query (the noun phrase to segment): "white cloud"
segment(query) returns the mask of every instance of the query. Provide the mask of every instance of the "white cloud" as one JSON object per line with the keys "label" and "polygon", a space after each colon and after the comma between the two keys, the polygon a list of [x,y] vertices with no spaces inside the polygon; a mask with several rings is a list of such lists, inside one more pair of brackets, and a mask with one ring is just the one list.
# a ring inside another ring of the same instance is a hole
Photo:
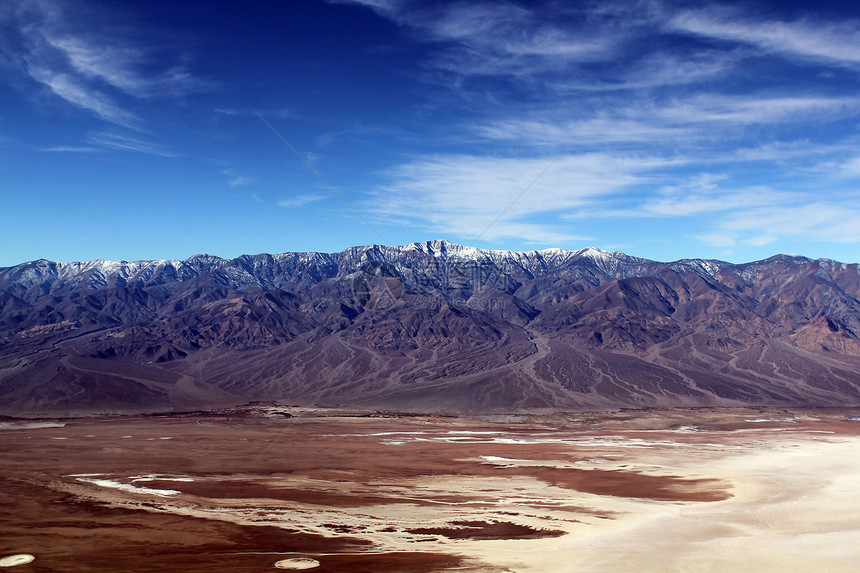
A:
{"label": "white cloud", "polygon": [[326,198],[326,195],[308,194],[303,194],[279,201],[278,205],[285,208],[291,208],[300,207]]}
{"label": "white cloud", "polygon": [[552,216],[569,210],[582,208],[603,197],[620,193],[635,185],[649,181],[649,172],[665,167],[672,162],[659,157],[612,155],[604,153],[585,154],[523,159],[519,158],[456,156],[447,155],[421,158],[395,168],[386,174],[392,182],[377,190],[365,207],[383,221],[397,220],[439,231],[464,236],[476,236],[486,229],[485,238],[512,237],[548,242],[552,238],[565,241],[578,236],[551,223],[532,223],[529,218]]}
{"label": "white cloud", "polygon": [[210,88],[209,82],[196,77],[182,65],[162,65],[178,59],[165,45],[145,45],[120,34],[121,26],[101,26],[100,35],[74,21],[75,11],[82,6],[72,3],[56,3],[30,1],[14,3],[12,7],[0,13],[0,22],[14,38],[0,43],[0,51],[14,69],[22,69],[34,80],[49,88],[52,93],[68,103],[92,113],[103,120],[125,127],[139,129],[142,122],[130,109],[128,95],[135,99],[176,96]]}
{"label": "white cloud", "polygon": [[59,36],[47,35],[45,38],[48,44],[62,52],[66,57],[73,69],[85,77],[98,79],[134,97],[143,98],[166,95],[171,95],[208,88],[208,83],[195,77],[183,66],[175,66],[156,74],[147,74],[140,71],[154,60],[154,54],[121,40],[111,40],[106,44],[100,39],[96,40],[64,35]]}
{"label": "white cloud", "polygon": [[675,124],[725,124],[733,126],[742,126],[796,121],[806,121],[812,119],[817,121],[830,120],[856,115],[860,107],[860,97],[779,97],[731,96],[711,94],[701,94],[685,100],[677,100],[664,107],[659,107],[652,110],[654,117]]}
{"label": "white cloud", "polygon": [[738,234],[734,232],[723,230],[715,230],[694,235],[693,238],[694,238],[708,245],[723,248],[728,248],[735,247],[738,242]]}
{"label": "white cloud", "polygon": [[646,198],[641,207],[640,216],[649,216],[682,217],[719,211],[726,211],[753,206],[757,206],[771,201],[766,200],[762,201],[762,197],[751,193],[749,189],[735,192],[707,194],[693,193],[689,194],[674,192],[670,195],[662,194],[656,197]]}
{"label": "white cloud", "polygon": [[231,187],[239,187],[246,186],[256,181],[254,178],[241,175],[234,169],[225,169],[221,171],[228,179],[227,184]]}
{"label": "white cloud", "polygon": [[54,146],[52,147],[42,148],[41,151],[50,152],[63,152],[86,153],[90,153],[99,151],[99,149],[95,147],[71,146]]}
{"label": "white cloud", "polygon": [[836,66],[846,66],[854,68],[860,66],[860,20],[850,20],[837,23],[800,20],[790,22],[748,18],[729,8],[707,8],[681,12],[668,21],[667,28],[689,34],[751,45],[765,52]]}
{"label": "white cloud", "polygon": [[231,178],[228,182],[229,187],[237,187],[249,185],[256,180],[253,178],[242,176],[238,176]]}
{"label": "white cloud", "polygon": [[328,0],[333,3],[344,4],[357,4],[365,6],[372,9],[385,16],[393,15],[395,11],[400,9],[404,3],[399,0]]}
{"label": "white cloud", "polygon": [[143,62],[144,56],[140,51],[128,46],[95,45],[78,37],[64,37],[46,36],[45,39],[49,45],[62,52],[75,70],[87,77],[102,79],[107,83],[127,93],[135,94],[139,92],[145,81],[130,69]]}
{"label": "white cloud", "polygon": [[[452,2],[422,3],[375,0],[352,0],[397,23],[431,50],[425,67],[433,69],[432,81],[447,85],[468,104],[469,115],[449,141],[459,150],[469,142],[483,152],[424,155],[387,170],[367,207],[379,220],[471,237],[490,225],[487,237],[550,238],[565,242],[591,219],[678,219],[677,227],[698,225],[698,240],[720,247],[769,245],[783,237],[808,235],[822,240],[857,241],[856,209],[850,206],[840,214],[840,199],[820,204],[816,185],[827,168],[850,178],[860,173],[851,142],[832,134],[842,126],[853,125],[860,114],[860,97],[824,75],[838,73],[831,68],[860,65],[860,21],[780,21],[716,7],[688,10],[659,1],[611,2],[601,4]],[[553,154],[564,150],[563,155],[496,223],[491,223],[548,164]],[[819,64],[818,81],[796,81],[797,62]]]}
{"label": "white cloud", "polygon": [[667,86],[680,86],[718,79],[732,71],[741,59],[742,55],[736,52],[710,51],[691,51],[680,54],[667,51],[645,54],[632,68],[623,70],[618,79],[618,85],[596,85],[599,89],[640,89]]}
{"label": "white cloud", "polygon": [[654,218],[687,218],[704,214],[733,212],[780,204],[790,200],[804,199],[799,194],[775,190],[765,186],[735,187],[729,185],[729,178],[728,174],[699,173],[676,183],[678,176],[663,176],[667,180],[672,180],[671,184],[662,185],[652,192],[645,189],[639,189],[635,197],[624,197],[622,207],[609,207],[600,205],[583,210],[564,214],[563,218],[570,220],[626,218],[631,219]]}
{"label": "white cloud", "polygon": [[695,135],[688,127],[671,125],[654,121],[647,118],[599,117],[587,120],[583,119],[556,119],[547,115],[555,112],[545,112],[530,118],[510,118],[492,121],[475,127],[476,133],[483,137],[495,140],[509,141],[528,146],[560,146],[606,144],[641,143],[645,142],[652,144],[669,140],[674,141],[691,138]]}
{"label": "white cloud", "polygon": [[640,207],[640,215],[645,216],[670,217],[683,217],[705,213],[736,210],[775,204],[784,199],[784,194],[777,192],[765,187],[745,188],[721,188],[719,183],[727,181],[728,175],[704,173],[695,176],[680,184],[663,186],[652,196],[645,198]]}
{"label": "white cloud", "polygon": [[[438,40],[446,40],[458,42],[472,49],[472,56],[488,55],[487,60],[495,60],[501,64],[506,63],[521,73],[520,65],[535,55],[545,64],[554,59],[558,67],[567,61],[598,61],[610,57],[621,37],[605,27],[598,32],[585,27],[574,30],[567,26],[560,26],[544,15],[528,9],[510,4],[481,3],[477,4],[453,4],[431,18],[424,19],[420,25]],[[503,66],[495,66],[494,71],[501,72]]]}
{"label": "white cloud", "polygon": [[837,167],[837,172],[841,175],[849,177],[860,177],[860,156],[855,156],[845,161]]}
{"label": "white cloud", "polygon": [[102,147],[122,151],[142,153],[164,157],[177,157],[178,155],[161,145],[135,137],[114,133],[100,133],[89,138],[90,143]]}
{"label": "white cloud", "polygon": [[722,154],[722,160],[728,162],[736,162],[785,161],[806,158],[812,158],[822,155],[842,154],[854,147],[852,146],[824,144],[819,142],[814,142],[807,140],[782,141],[763,143],[748,147],[738,147]]}
{"label": "white cloud", "polygon": [[219,114],[231,116],[244,117],[252,117],[257,118],[258,114],[265,117],[284,118],[292,117],[294,113],[290,108],[277,108],[257,110],[251,109],[216,108],[211,111]]}
{"label": "white cloud", "polygon": [[[515,142],[524,146],[592,145],[599,144],[666,145],[693,144],[713,149],[716,143],[724,139],[742,139],[746,134],[746,130],[763,126],[783,127],[813,121],[820,123],[856,117],[860,111],[860,97],[759,97],[754,95],[732,96],[713,94],[699,94],[686,98],[663,102],[643,100],[636,103],[609,107],[590,119],[579,117],[565,117],[565,113],[581,113],[576,110],[538,109],[526,117],[513,117],[491,120],[473,127],[474,132],[482,137],[494,140]],[[767,148],[773,150],[786,147],[778,143],[760,143],[757,148],[760,158]],[[807,140],[803,154],[817,153],[817,146]]]}
{"label": "white cloud", "polygon": [[742,246],[759,247],[772,244],[782,240],[798,239],[809,242],[852,243],[860,243],[860,210],[839,203],[820,201],[807,201],[789,205],[772,205],[765,208],[743,209],[734,210],[725,215],[708,230],[694,236],[705,244],[717,247],[730,248]]}
{"label": "white cloud", "polygon": [[[423,40],[440,44],[447,44],[450,49],[441,49],[431,61],[435,67],[462,75],[530,77],[551,70],[563,70],[572,63],[608,61],[617,55],[619,47],[626,42],[627,34],[623,28],[609,25],[598,26],[586,19],[586,13],[571,14],[571,9],[555,7],[551,4],[533,8],[510,3],[478,2],[429,3],[425,5],[383,0],[354,0],[350,2],[372,8],[380,15],[410,29]],[[561,17],[568,19],[565,23],[558,22]]]}
{"label": "white cloud", "polygon": [[702,230],[692,237],[712,246],[727,248],[741,246],[762,247],[790,237],[843,243],[860,242],[860,210],[845,206],[836,195],[830,202],[817,201],[818,194],[807,191],[789,191],[761,185],[736,185],[726,173],[698,173],[677,183],[676,160],[655,156],[620,156],[594,153],[564,156],[552,165],[549,158],[531,159],[461,156],[424,157],[400,166],[387,173],[392,182],[376,191],[364,208],[375,215],[377,221],[426,229],[434,232],[472,238],[479,236],[489,241],[507,238],[549,244],[594,240],[584,225],[602,219],[622,219],[669,218],[695,220]]}
{"label": "white cloud", "polygon": [[64,73],[55,73],[47,69],[36,67],[30,67],[28,71],[31,77],[49,88],[56,95],[68,102],[92,113],[109,122],[126,127],[135,128],[139,123],[139,119],[133,114],[126,111],[118,106],[106,95],[79,82],[76,78]]}
{"label": "white cloud", "polygon": [[839,243],[860,243],[860,209],[828,202],[811,202],[806,204],[734,212],[725,222],[720,224],[720,228],[738,233],[743,236],[741,240],[753,245],[763,242],[771,242],[780,238],[793,237],[804,237],[809,239]]}
{"label": "white cloud", "polygon": [[[496,141],[513,142],[523,147],[537,146],[615,144],[636,146],[667,145],[678,147],[692,144],[713,151],[717,144],[741,139],[763,126],[781,128],[856,118],[860,110],[860,97],[818,93],[814,84],[799,92],[795,85],[730,93],[715,81],[725,78],[729,85],[741,74],[749,75],[748,59],[767,43],[749,40],[733,46],[688,47],[678,45],[676,33],[699,35],[708,33],[760,38],[773,36],[773,50],[782,38],[790,38],[795,53],[819,51],[849,61],[860,52],[860,23],[852,21],[840,23],[783,22],[742,18],[733,10],[713,8],[681,11],[661,1],[611,2],[598,5],[530,4],[475,2],[441,2],[428,4],[390,0],[343,0],[339,3],[361,4],[408,29],[418,39],[434,46],[428,64],[467,78],[494,75],[523,80],[527,103],[513,108],[492,97],[477,103],[470,98],[480,97],[480,87],[471,94],[460,79],[445,79],[458,95],[481,107],[470,134]],[[778,143],[778,133],[769,130],[770,141],[755,133],[761,146]],[[518,93],[509,85],[493,93]]]}

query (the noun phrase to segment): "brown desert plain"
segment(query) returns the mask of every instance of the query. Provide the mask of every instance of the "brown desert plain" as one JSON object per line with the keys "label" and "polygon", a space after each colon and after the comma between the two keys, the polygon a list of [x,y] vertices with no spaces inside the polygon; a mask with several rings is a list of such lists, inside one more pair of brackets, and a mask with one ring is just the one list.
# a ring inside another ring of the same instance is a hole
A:
{"label": "brown desert plain", "polygon": [[850,572],[860,568],[860,411],[847,409],[791,410],[773,408],[673,409],[474,417],[389,414],[256,404],[227,410],[164,415],[26,420],[6,418],[0,424],[0,566],[23,572],[115,571],[248,572],[303,570],[319,572],[726,572]]}

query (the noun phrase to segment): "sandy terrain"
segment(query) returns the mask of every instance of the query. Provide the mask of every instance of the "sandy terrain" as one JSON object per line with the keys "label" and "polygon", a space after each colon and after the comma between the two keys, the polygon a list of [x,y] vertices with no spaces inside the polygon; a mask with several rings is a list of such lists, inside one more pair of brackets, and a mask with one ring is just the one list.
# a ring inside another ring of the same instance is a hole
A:
{"label": "sandy terrain", "polygon": [[8,501],[0,506],[0,564],[14,571],[246,571],[303,570],[323,572],[581,572],[854,571],[860,555],[860,424],[857,411],[711,410],[676,410],[482,418],[384,417],[260,406],[253,408],[179,416],[82,419],[4,424],[0,432],[0,487]]}

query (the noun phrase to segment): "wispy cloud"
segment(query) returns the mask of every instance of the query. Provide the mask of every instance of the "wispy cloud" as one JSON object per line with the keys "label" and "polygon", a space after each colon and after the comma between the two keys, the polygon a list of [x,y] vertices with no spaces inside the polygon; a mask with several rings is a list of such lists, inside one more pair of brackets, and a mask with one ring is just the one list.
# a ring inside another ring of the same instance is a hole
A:
{"label": "wispy cloud", "polygon": [[[823,156],[803,171],[785,175],[793,190],[735,181],[730,173],[739,169],[737,161],[775,162],[803,154],[803,144],[796,142],[787,146],[763,146],[723,160],[692,154],[571,153],[558,158],[517,158],[441,155],[416,159],[385,172],[389,183],[374,191],[364,207],[383,223],[411,226],[472,239],[486,228],[485,240],[516,238],[530,242],[553,244],[590,240],[589,224],[605,221],[656,219],[697,220],[700,231],[692,237],[708,245],[725,248],[741,245],[762,247],[782,238],[809,236],[810,240],[860,241],[858,210],[839,206],[850,199],[838,197],[835,189],[826,193],[832,200],[820,201],[821,191],[809,191],[822,168],[833,161],[834,154],[845,157],[848,150],[840,146],[821,150]],[[838,163],[844,172],[856,168],[856,156]],[[722,171],[705,171],[708,164],[717,164]],[[509,204],[509,211],[495,221]]]}
{"label": "wispy cloud", "polygon": [[[547,164],[552,167],[488,232],[486,237],[569,238],[588,220],[632,219],[696,219],[701,241],[725,247],[737,244],[763,245],[782,236],[835,237],[851,219],[830,203],[817,202],[814,181],[825,169],[849,178],[860,172],[852,146],[829,137],[819,139],[809,125],[824,132],[856,121],[860,113],[860,96],[820,74],[806,83],[792,82],[798,64],[823,65],[828,73],[860,65],[860,21],[780,20],[715,6],[690,10],[657,0],[593,4],[454,2],[421,3],[393,0],[338,0],[370,8],[428,47],[428,79],[465,101],[471,113],[449,140],[459,151],[414,157],[386,171],[367,205],[381,220],[466,236],[478,234]],[[758,173],[780,174],[768,185],[748,176],[753,161]],[[805,208],[809,208],[812,218],[793,226]],[[482,151],[462,153],[467,142]]]}
{"label": "wispy cloud", "polygon": [[652,117],[677,124],[709,124],[719,123],[735,126],[815,120],[820,121],[830,121],[854,115],[860,110],[860,98],[856,97],[791,96],[775,97],[765,97],[735,96],[711,94],[701,94],[685,101],[677,101],[668,106],[652,110]]}
{"label": "wispy cloud", "polygon": [[246,186],[255,182],[257,179],[241,175],[233,168],[223,169],[221,173],[228,178],[227,184],[231,187],[239,187]]}
{"label": "wispy cloud", "polygon": [[41,151],[50,152],[62,152],[83,153],[87,153],[98,152],[99,148],[95,147],[73,146],[54,146],[52,147],[42,148]]}
{"label": "wispy cloud", "polygon": [[756,246],[765,245],[784,238],[800,238],[807,240],[840,243],[860,243],[860,226],[856,225],[860,218],[860,210],[831,202],[820,201],[796,205],[771,207],[746,211],[736,211],[708,234],[703,234],[699,238],[718,246],[752,245]]}
{"label": "wispy cloud", "polygon": [[[796,197],[789,192],[776,191],[765,186],[749,187],[729,186],[729,175],[703,172],[689,177],[680,182],[666,185],[651,186],[647,189],[640,189],[636,198],[622,197],[622,208],[602,205],[564,214],[563,218],[568,220],[633,218],[659,218],[684,217],[721,212],[725,212],[776,205]],[[677,174],[664,176],[664,180],[678,180]],[[614,197],[612,203],[618,203],[620,198]]]}
{"label": "wispy cloud", "polygon": [[293,110],[286,108],[276,108],[259,110],[251,109],[219,108],[214,108],[212,111],[216,113],[229,116],[244,117],[258,117],[258,113],[264,117],[275,118],[288,118],[293,116],[294,114]]}
{"label": "wispy cloud", "polygon": [[110,133],[106,132],[91,136],[89,139],[90,143],[105,148],[122,151],[141,153],[166,157],[176,157],[179,155],[159,144],[144,140],[140,138],[116,133]]}
{"label": "wispy cloud", "polygon": [[84,84],[69,74],[63,73],[57,73],[48,69],[30,65],[28,72],[32,78],[46,86],[55,94],[67,102],[86,110],[107,121],[124,127],[135,128],[140,124],[139,118],[118,106],[112,99],[103,93]]}
{"label": "wispy cloud", "polygon": [[246,186],[256,181],[252,178],[243,176],[237,176],[232,178],[228,182],[229,187],[237,187]]}
{"label": "wispy cloud", "polygon": [[[387,175],[393,182],[376,191],[365,207],[383,220],[398,219],[438,231],[473,237],[489,226],[484,237],[490,239],[508,236],[519,236],[534,240],[544,238],[569,239],[576,235],[553,227],[552,223],[530,223],[529,218],[541,215],[554,215],[590,205],[596,200],[622,192],[632,186],[648,182],[652,171],[670,166],[673,161],[654,156],[622,156],[599,153],[588,153],[557,158],[550,167],[547,158],[531,159],[496,157],[452,156],[425,157],[394,168]],[[494,224],[495,218],[509,205],[506,215]],[[527,188],[529,192],[520,200],[516,199]]]}
{"label": "wispy cloud", "polygon": [[98,45],[81,37],[65,36],[59,36],[43,33],[45,42],[62,53],[75,71],[87,78],[96,78],[129,94],[139,94],[146,83],[140,76],[132,71],[133,67],[141,64],[144,59],[144,52],[129,46]]}
{"label": "wispy cloud", "polygon": [[524,145],[660,144],[684,142],[716,142],[715,135],[725,135],[725,130],[733,130],[738,138],[745,129],[765,125],[784,126],[812,121],[821,122],[840,120],[857,116],[860,111],[860,97],[762,97],[713,94],[697,94],[688,98],[663,101],[645,100],[599,111],[598,116],[590,119],[566,117],[564,111],[538,109],[528,117],[504,118],[473,126],[475,131],[480,136],[495,140],[514,141]]}
{"label": "wispy cloud", "polygon": [[783,195],[766,187],[734,189],[720,189],[713,181],[724,177],[714,177],[709,174],[697,176],[697,180],[687,185],[679,186],[674,185],[660,188],[655,195],[645,198],[638,211],[638,216],[675,217],[685,217],[704,213],[723,212],[778,204]]}
{"label": "wispy cloud", "polygon": [[411,29],[423,40],[456,46],[439,50],[432,61],[435,67],[463,75],[526,77],[552,70],[561,70],[572,63],[610,61],[627,38],[623,27],[604,22],[601,27],[587,21],[588,14],[582,10],[561,9],[548,4],[539,9],[511,3],[468,2],[418,4],[383,0],[350,0],[372,9],[381,15]]}
{"label": "wispy cloud", "polygon": [[209,88],[209,82],[195,76],[182,64],[164,66],[161,62],[175,60],[171,55],[140,43],[120,33],[118,25],[106,33],[104,28],[97,34],[76,22],[73,13],[82,6],[75,3],[58,4],[34,0],[26,2],[14,2],[0,13],[0,21],[8,37],[0,44],[0,50],[13,68],[24,70],[31,79],[48,88],[55,96],[108,122],[125,127],[140,129],[143,120],[131,108],[135,100],[158,97],[171,97]]}
{"label": "wispy cloud", "polygon": [[846,160],[837,166],[834,171],[839,175],[853,178],[860,177],[860,156],[855,156]]}
{"label": "wispy cloud", "polygon": [[299,207],[325,199],[326,195],[312,194],[302,194],[286,199],[278,201],[278,206],[286,208],[292,208]]}
{"label": "wispy cloud", "polygon": [[834,66],[860,67],[860,20],[837,22],[817,22],[806,18],[792,21],[774,21],[763,17],[757,18],[745,16],[732,7],[709,7],[704,9],[683,11],[668,20],[667,28],[676,31],[709,38],[747,44],[766,52],[797,59],[808,60]]}
{"label": "wispy cloud", "polygon": [[[528,82],[527,105],[516,108],[517,114],[499,102],[483,102],[472,132],[489,139],[521,142],[524,146],[570,144],[574,138],[584,143],[635,143],[714,138],[713,126],[734,130],[761,125],[832,121],[858,116],[860,97],[816,93],[814,84],[799,94],[795,85],[788,89],[747,90],[741,95],[712,82],[749,74],[745,67],[758,50],[777,48],[782,35],[790,39],[791,54],[821,52],[841,61],[860,57],[860,23],[781,22],[743,19],[736,10],[712,8],[680,11],[663,2],[610,3],[570,7],[554,3],[522,5],[478,2],[443,2],[428,4],[389,0],[339,0],[366,6],[412,32],[416,39],[435,46],[429,61],[432,66],[467,78],[495,75]],[[667,41],[667,33],[701,36],[707,33],[768,38],[773,42],[740,42],[732,46],[691,47]],[[466,93],[461,82],[447,79],[461,96]],[[513,90],[494,85],[497,94]],[[580,135],[586,122],[593,127]],[[684,85],[684,90],[660,91]],[[569,106],[563,98],[575,98]]]}
{"label": "wispy cloud", "polygon": [[622,117],[599,117],[588,119],[554,118],[555,112],[539,113],[533,117],[496,119],[484,124],[474,125],[476,135],[493,140],[514,142],[523,146],[542,146],[612,144],[623,144],[685,139],[690,138],[692,134],[689,129],[682,126],[656,122],[647,117],[628,118]]}
{"label": "wispy cloud", "polygon": [[110,40],[115,44],[104,44],[100,40],[64,35],[45,35],[46,42],[64,54],[73,69],[84,77],[99,80],[134,97],[141,98],[179,94],[208,88],[209,83],[192,75],[185,66],[177,65],[156,74],[147,73],[142,70],[151,64],[155,54],[125,41]]}

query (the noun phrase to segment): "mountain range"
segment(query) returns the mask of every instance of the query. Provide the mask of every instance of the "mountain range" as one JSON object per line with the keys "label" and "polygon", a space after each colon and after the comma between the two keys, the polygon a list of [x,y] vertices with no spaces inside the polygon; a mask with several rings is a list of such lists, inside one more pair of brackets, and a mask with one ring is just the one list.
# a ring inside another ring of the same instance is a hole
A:
{"label": "mountain range", "polygon": [[0,413],[8,415],[67,415],[200,409],[257,401],[431,412],[477,412],[634,407],[772,405],[860,406],[860,271],[857,264],[784,255],[744,264],[698,259],[658,262],[594,248],[521,252],[483,250],[438,240],[395,247],[375,245],[353,247],[339,253],[298,253],[247,255],[230,260],[202,254],[184,260],[59,262],[40,260],[0,269]]}

